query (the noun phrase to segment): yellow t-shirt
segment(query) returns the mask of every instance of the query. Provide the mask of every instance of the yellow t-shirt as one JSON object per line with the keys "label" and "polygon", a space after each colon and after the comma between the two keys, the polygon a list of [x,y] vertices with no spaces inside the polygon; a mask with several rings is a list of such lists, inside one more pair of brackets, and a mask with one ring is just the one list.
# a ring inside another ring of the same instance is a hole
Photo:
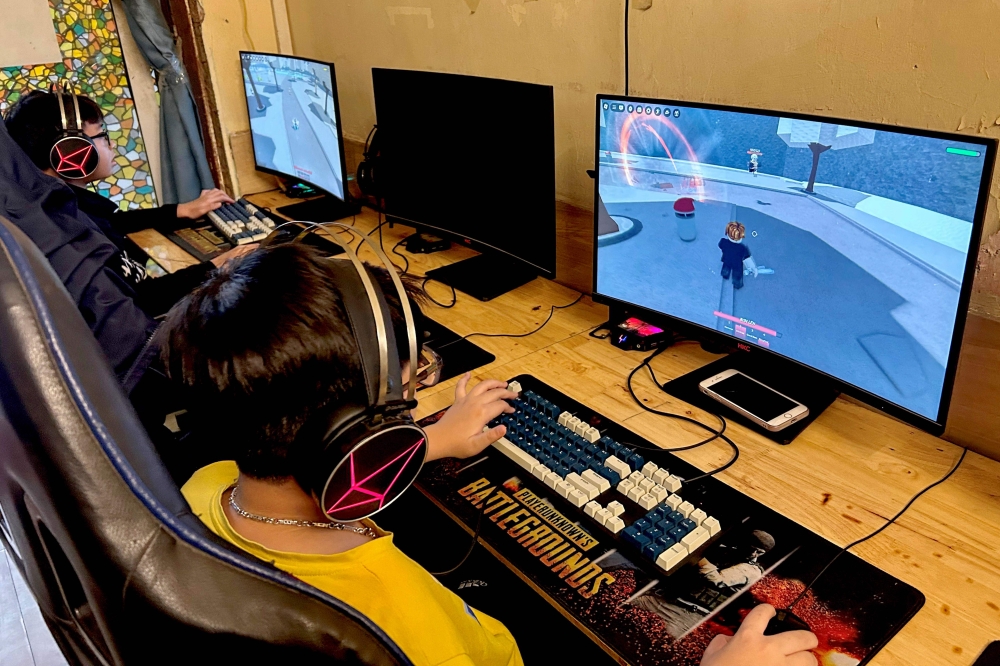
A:
{"label": "yellow t-shirt", "polygon": [[417,666],[460,665],[493,666],[522,666],[522,661],[514,639],[502,623],[470,607],[394,546],[391,533],[384,532],[368,521],[382,536],[342,553],[330,555],[292,553],[272,550],[240,536],[230,524],[221,504],[223,492],[237,480],[238,470],[234,462],[224,460],[198,470],[183,487],[182,492],[195,514],[217,535],[258,558],[351,605],[384,630]]}

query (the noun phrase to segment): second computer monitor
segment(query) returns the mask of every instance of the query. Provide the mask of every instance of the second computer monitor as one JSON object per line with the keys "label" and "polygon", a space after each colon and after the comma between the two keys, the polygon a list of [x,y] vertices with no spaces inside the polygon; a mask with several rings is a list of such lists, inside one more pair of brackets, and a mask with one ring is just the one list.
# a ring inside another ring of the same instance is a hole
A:
{"label": "second computer monitor", "polygon": [[254,52],[240,52],[242,71],[257,169],[307,183],[341,199],[345,199],[344,175],[345,171],[334,68],[332,64],[301,58]]}
{"label": "second computer monitor", "polygon": [[377,176],[389,216],[454,238],[474,240],[480,249],[507,259],[508,271],[522,265],[548,278],[555,273],[555,155],[552,87],[521,82],[450,74],[373,68],[380,160]]}

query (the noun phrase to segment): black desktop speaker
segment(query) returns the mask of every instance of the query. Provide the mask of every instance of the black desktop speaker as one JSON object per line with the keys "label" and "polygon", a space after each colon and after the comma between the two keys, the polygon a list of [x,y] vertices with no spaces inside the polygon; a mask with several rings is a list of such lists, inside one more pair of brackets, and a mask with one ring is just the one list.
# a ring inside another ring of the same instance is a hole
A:
{"label": "black desktop speaker", "polygon": [[380,152],[377,125],[371,131],[366,141],[363,153],[363,160],[359,163],[356,174],[356,183],[363,194],[379,199],[379,193],[376,178],[376,173]]}

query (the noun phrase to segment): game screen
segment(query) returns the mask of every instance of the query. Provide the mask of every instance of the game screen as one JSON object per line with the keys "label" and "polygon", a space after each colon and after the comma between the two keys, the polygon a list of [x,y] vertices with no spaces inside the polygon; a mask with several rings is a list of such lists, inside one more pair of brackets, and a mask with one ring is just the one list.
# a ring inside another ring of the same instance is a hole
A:
{"label": "game screen", "polygon": [[344,185],[332,66],[307,60],[263,54],[241,53],[242,69],[257,167],[278,172],[313,185],[340,198],[344,199]]}
{"label": "game screen", "polygon": [[598,99],[599,118],[596,292],[707,327],[797,360],[930,419],[937,421],[986,158],[986,145],[825,122],[637,101]]}

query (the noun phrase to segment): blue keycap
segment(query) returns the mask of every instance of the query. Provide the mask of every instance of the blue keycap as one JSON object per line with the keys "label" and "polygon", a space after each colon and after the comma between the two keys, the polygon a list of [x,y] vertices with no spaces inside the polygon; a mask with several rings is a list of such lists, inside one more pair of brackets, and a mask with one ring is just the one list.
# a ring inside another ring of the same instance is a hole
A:
{"label": "blue keycap", "polygon": [[671,547],[677,543],[670,535],[665,534],[655,540],[655,543],[661,546],[665,549],[667,549]]}
{"label": "blue keycap", "polygon": [[687,533],[687,531],[679,527],[675,527],[667,533],[676,541],[680,541]]}
{"label": "blue keycap", "polygon": [[585,446],[584,449],[588,455],[595,456],[600,453],[600,449],[594,444],[590,443]]}
{"label": "blue keycap", "polygon": [[656,524],[657,527],[666,533],[668,533],[678,525],[674,522],[673,522],[668,519],[660,519]]}
{"label": "blue keycap", "polygon": [[676,511],[672,511],[667,515],[667,519],[676,524],[684,519],[684,515]]}
{"label": "blue keycap", "polygon": [[655,561],[666,548],[655,542],[643,546],[642,550],[642,554],[650,560]]}
{"label": "blue keycap", "polygon": [[643,531],[643,535],[644,534],[654,540],[660,537],[664,536],[665,532],[657,526],[653,525]]}
{"label": "blue keycap", "polygon": [[695,522],[689,519],[684,519],[678,523],[678,527],[684,528],[688,532],[694,530],[697,525]]}
{"label": "blue keycap", "polygon": [[639,534],[635,536],[634,541],[637,548],[641,549],[653,541],[648,537],[643,534]]}
{"label": "blue keycap", "polygon": [[647,517],[651,519],[653,522],[657,522],[667,516],[670,510],[668,506],[660,504],[656,507],[647,513]]}
{"label": "blue keycap", "polygon": [[577,462],[576,464],[572,465],[571,469],[578,474],[582,474],[588,468],[585,464],[581,462]]}
{"label": "blue keycap", "polygon": [[628,543],[635,545],[635,539],[640,533],[638,528],[633,525],[626,528],[622,531],[621,535],[622,539]]}
{"label": "blue keycap", "polygon": [[639,531],[643,532],[652,525],[647,519],[643,518],[635,522],[634,525]]}
{"label": "blue keycap", "polygon": [[607,479],[612,486],[616,486],[620,483],[621,479],[618,473],[605,466],[602,466],[595,471],[606,479]]}
{"label": "blue keycap", "polygon": [[643,457],[637,453],[633,454],[627,462],[632,469],[641,469],[645,465],[645,461]]}
{"label": "blue keycap", "polygon": [[617,442],[612,441],[607,445],[607,449],[609,454],[617,456],[621,449],[621,445]]}
{"label": "blue keycap", "polygon": [[614,443],[614,440],[609,436],[605,435],[598,440],[597,445],[604,450],[608,450],[608,446]]}

